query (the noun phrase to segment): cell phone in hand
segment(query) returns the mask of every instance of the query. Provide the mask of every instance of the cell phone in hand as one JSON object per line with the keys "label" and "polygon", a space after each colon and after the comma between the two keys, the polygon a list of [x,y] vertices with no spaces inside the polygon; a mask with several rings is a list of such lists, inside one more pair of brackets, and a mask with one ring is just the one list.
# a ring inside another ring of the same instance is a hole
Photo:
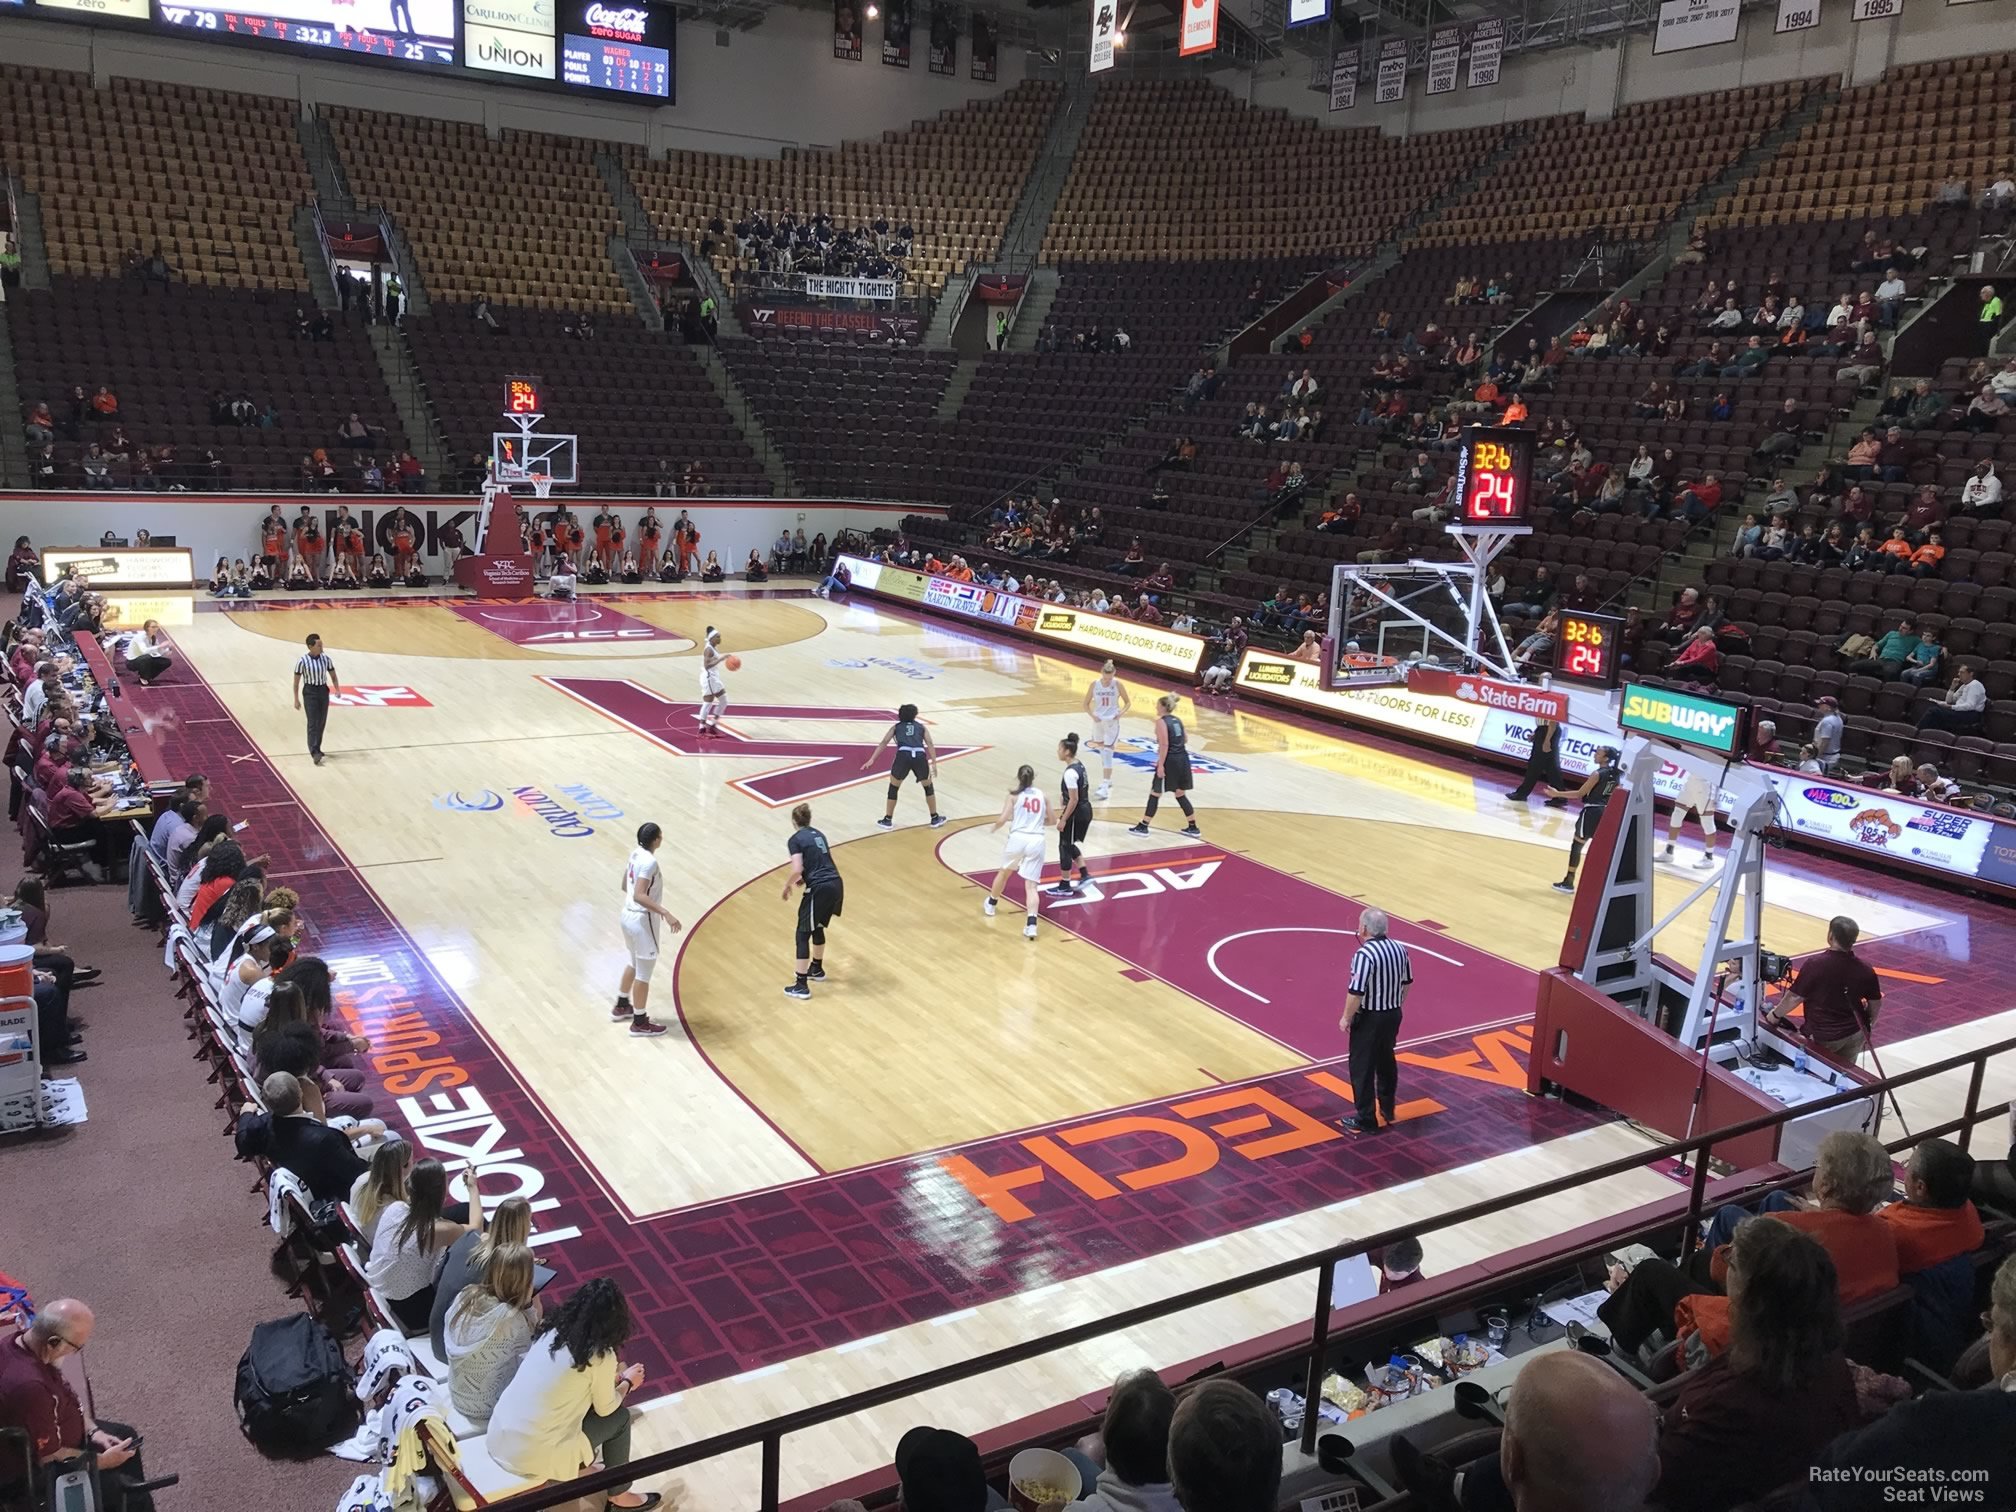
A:
{"label": "cell phone in hand", "polygon": [[232,833],[240,833],[249,827],[249,821],[241,820],[232,825]]}

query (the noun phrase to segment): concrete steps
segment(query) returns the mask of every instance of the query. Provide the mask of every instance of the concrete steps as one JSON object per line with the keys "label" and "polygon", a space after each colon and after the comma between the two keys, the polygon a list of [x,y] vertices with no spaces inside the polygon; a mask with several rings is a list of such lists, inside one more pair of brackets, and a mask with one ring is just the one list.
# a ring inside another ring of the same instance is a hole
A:
{"label": "concrete steps", "polygon": [[[19,180],[11,180],[16,220],[14,228],[17,250],[20,256],[19,285],[22,290],[47,290],[50,286],[50,271],[38,195],[29,192]],[[4,192],[8,182],[0,178],[0,192]]]}
{"label": "concrete steps", "polygon": [[1048,319],[1059,289],[1060,275],[1055,267],[1043,266],[1032,271],[1030,285],[1014,318],[1007,345],[1009,351],[1032,352],[1036,349],[1038,335]]}
{"label": "concrete steps", "polygon": [[292,219],[292,228],[311,292],[320,310],[331,312],[336,311],[341,302],[330,268],[330,261],[322,238],[317,211],[314,206],[302,205],[296,207]]}
{"label": "concrete steps", "polygon": [[17,385],[14,350],[12,346],[8,306],[0,301],[0,487],[20,489],[30,485],[26,442],[22,427],[22,400]]}
{"label": "concrete steps", "polygon": [[934,417],[935,422],[948,427],[955,422],[966,395],[978,371],[979,358],[962,359],[956,366],[939,401]]}
{"label": "concrete steps", "polygon": [[709,379],[763,468],[777,497],[799,497],[800,492],[780,449],[772,442],[755,409],[737,383],[717,347],[694,348]]}
{"label": "concrete steps", "polygon": [[401,328],[381,321],[365,328],[402,426],[437,492],[447,490],[456,474],[453,455],[434,415],[434,410]]}

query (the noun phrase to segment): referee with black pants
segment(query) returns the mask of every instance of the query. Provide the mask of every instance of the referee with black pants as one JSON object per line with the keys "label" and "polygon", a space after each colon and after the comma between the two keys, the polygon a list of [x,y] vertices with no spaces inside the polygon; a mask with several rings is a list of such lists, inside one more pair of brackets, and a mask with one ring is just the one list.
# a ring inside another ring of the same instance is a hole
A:
{"label": "referee with black pants", "polygon": [[1356,929],[1360,943],[1351,960],[1346,1006],[1339,1025],[1349,1036],[1348,1055],[1356,1117],[1342,1125],[1349,1132],[1369,1134],[1380,1132],[1380,1114],[1388,1125],[1394,1122],[1397,1086],[1396,1048],[1405,997],[1411,984],[1411,964],[1406,947],[1388,937],[1389,921],[1383,909],[1365,908]]}
{"label": "referee with black pants", "polygon": [[320,635],[312,634],[306,638],[306,654],[298,660],[293,679],[294,708],[305,711],[308,749],[317,767],[325,763],[321,746],[331,695],[341,691],[333,661],[324,651]]}

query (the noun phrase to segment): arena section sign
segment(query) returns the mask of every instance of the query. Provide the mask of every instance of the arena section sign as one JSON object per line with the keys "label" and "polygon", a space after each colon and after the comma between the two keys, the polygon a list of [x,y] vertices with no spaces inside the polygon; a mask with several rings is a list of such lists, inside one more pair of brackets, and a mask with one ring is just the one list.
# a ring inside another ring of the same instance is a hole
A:
{"label": "arena section sign", "polygon": [[854,590],[875,593],[967,619],[991,622],[998,627],[1101,657],[1186,676],[1194,675],[1201,665],[1206,643],[1202,638],[1114,616],[1031,599],[975,583],[961,582],[851,556],[841,559]]}

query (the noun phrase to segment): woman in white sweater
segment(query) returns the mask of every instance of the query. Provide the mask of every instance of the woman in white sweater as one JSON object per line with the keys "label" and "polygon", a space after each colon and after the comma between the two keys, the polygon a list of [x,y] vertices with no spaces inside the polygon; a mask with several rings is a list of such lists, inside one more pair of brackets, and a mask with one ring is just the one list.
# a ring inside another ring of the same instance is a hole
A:
{"label": "woman in white sweater", "polygon": [[[616,1354],[631,1333],[631,1317],[620,1289],[606,1277],[588,1281],[542,1323],[491,1414],[484,1447],[496,1464],[517,1475],[548,1482],[569,1481],[596,1465],[612,1469],[629,1463],[631,1416],[625,1401],[644,1379],[641,1365],[620,1366]],[[639,1493],[626,1489],[609,1493],[607,1506],[629,1512],[658,1507],[663,1497],[657,1492]]]}
{"label": "woman in white sweater", "polygon": [[521,1243],[491,1244],[487,1239],[477,1241],[480,1280],[464,1288],[449,1310],[443,1334],[452,1404],[481,1432],[487,1425],[497,1401],[531,1343],[540,1312],[534,1289],[534,1263],[531,1248]]}

